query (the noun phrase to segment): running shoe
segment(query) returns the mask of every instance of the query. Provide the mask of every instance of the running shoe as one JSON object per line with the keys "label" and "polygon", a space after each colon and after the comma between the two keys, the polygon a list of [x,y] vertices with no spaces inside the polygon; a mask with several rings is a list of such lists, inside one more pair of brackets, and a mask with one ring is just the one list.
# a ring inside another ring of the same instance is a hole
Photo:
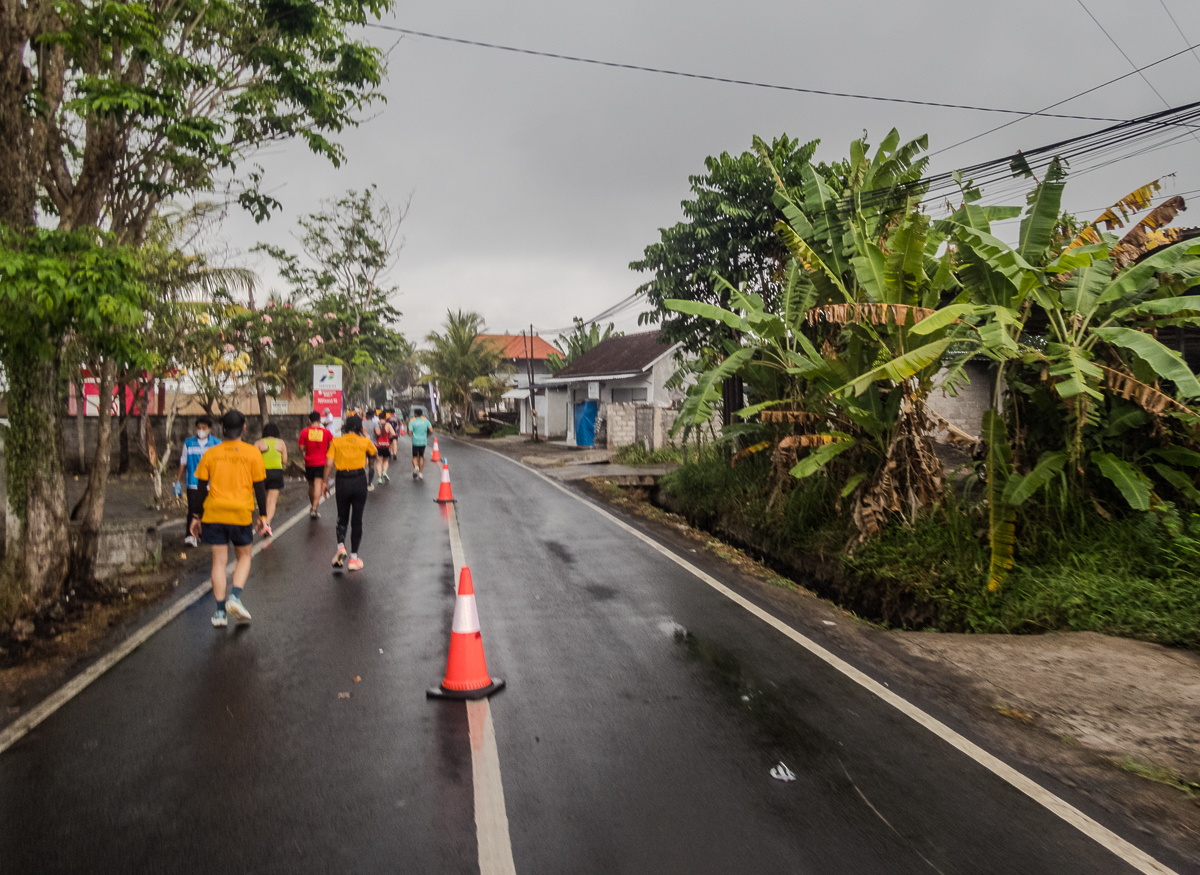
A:
{"label": "running shoe", "polygon": [[387,483],[390,483],[390,475],[386,471],[382,476],[383,481]]}
{"label": "running shoe", "polygon": [[412,478],[415,482],[418,478],[418,473],[415,469],[412,473]]}
{"label": "running shoe", "polygon": [[272,537],[272,531],[270,525],[264,523],[264,527],[263,536],[264,538],[268,538]]}
{"label": "running shoe", "polygon": [[346,549],[343,545],[339,545],[332,561],[332,567],[336,569],[340,569],[343,567],[347,557],[347,553]]}
{"label": "running shoe", "polygon": [[226,612],[223,610],[216,610],[211,619],[212,626],[219,628],[228,626],[228,618]]}
{"label": "running shoe", "polygon": [[377,479],[377,483],[378,485],[382,485],[384,481],[383,475],[379,475]]}
{"label": "running shoe", "polygon": [[375,487],[373,483],[368,480],[368,492],[374,491]]}
{"label": "running shoe", "polygon": [[314,520],[320,518],[320,513],[316,510],[310,510],[309,518]]}
{"label": "running shoe", "polygon": [[195,547],[199,546],[197,539],[193,536],[189,534],[183,540],[184,546]]}
{"label": "running shoe", "polygon": [[347,567],[349,571],[360,571],[363,567],[363,560],[360,558],[352,558],[348,560]]}
{"label": "running shoe", "polygon": [[241,622],[249,622],[252,616],[236,596],[230,596],[226,601],[226,613],[236,621]]}
{"label": "running shoe", "polygon": [[417,477],[417,479],[423,481],[424,477],[423,476],[423,472],[418,472]]}

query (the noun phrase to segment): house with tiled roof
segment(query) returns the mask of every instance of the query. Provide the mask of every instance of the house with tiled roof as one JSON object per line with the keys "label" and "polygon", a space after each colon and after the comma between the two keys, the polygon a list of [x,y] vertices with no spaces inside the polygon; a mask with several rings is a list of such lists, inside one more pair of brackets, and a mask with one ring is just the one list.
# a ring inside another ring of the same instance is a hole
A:
{"label": "house with tiled roof", "polygon": [[615,447],[640,442],[653,448],[662,445],[674,414],[667,412],[675,400],[666,385],[678,367],[677,356],[680,345],[664,341],[656,330],[607,338],[544,382],[551,394],[548,409],[561,405],[566,419],[567,442],[582,446],[596,445],[599,436],[608,447]]}
{"label": "house with tiled roof", "polygon": [[[479,334],[477,343],[486,345],[500,356],[501,365],[512,372],[508,379],[511,388],[502,397],[509,410],[516,409],[519,413],[518,424],[521,435],[531,435],[533,431],[533,416],[536,409],[539,437],[545,438],[548,434],[547,427],[545,390],[539,388],[545,378],[552,375],[547,363],[551,358],[560,356],[558,350],[539,335],[519,334]],[[556,423],[558,427],[557,437],[565,433],[565,423]],[[532,371],[533,387],[529,386]]]}

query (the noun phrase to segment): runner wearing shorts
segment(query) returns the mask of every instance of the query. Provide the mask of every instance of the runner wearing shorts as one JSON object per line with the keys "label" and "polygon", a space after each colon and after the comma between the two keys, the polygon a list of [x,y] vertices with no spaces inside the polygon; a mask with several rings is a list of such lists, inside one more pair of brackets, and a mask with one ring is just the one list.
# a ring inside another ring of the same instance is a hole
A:
{"label": "runner wearing shorts", "polygon": [[377,454],[375,463],[378,471],[378,483],[390,482],[388,471],[390,461],[392,445],[395,439],[395,431],[385,417],[379,424],[375,434],[375,439]]}
{"label": "runner wearing shorts", "polygon": [[324,418],[314,410],[309,415],[309,427],[301,431],[299,438],[299,446],[305,461],[305,472],[308,485],[308,495],[310,502],[310,519],[319,519],[320,515],[318,508],[321,498],[325,491],[325,470],[329,446],[333,439],[332,433],[322,425]]}
{"label": "runner wearing shorts", "polygon": [[[223,442],[205,452],[196,470],[198,488],[203,506],[202,518],[191,521],[191,534],[212,547],[211,578],[216,610],[211,620],[213,627],[227,627],[229,615],[239,622],[250,622],[251,616],[240,600],[251,567],[253,535],[256,527],[261,532],[265,531],[266,489],[266,471],[262,454],[241,440],[246,419],[238,410],[230,410],[222,418]],[[236,561],[230,594],[226,599],[228,545],[233,543]],[[256,503],[260,514],[257,523],[253,526],[253,513]]]}
{"label": "runner wearing shorts", "polygon": [[431,424],[422,411],[418,416],[412,418],[409,423],[409,429],[411,437],[413,469],[413,480],[423,480],[424,456]]}
{"label": "runner wearing shorts", "polygon": [[262,453],[266,471],[266,484],[267,494],[265,520],[265,537],[272,537],[271,524],[276,508],[279,494],[284,488],[284,470],[288,463],[287,446],[281,438],[279,426],[274,423],[267,423],[262,430],[263,437],[254,446]]}
{"label": "runner wearing shorts", "polygon": [[201,458],[208,449],[217,445],[219,441],[211,435],[212,420],[207,416],[199,416],[195,423],[195,436],[185,440],[176,482],[181,483],[186,475],[187,516],[185,522],[185,545],[192,547],[200,546],[197,539],[189,533],[194,519],[199,519],[203,511],[203,500],[199,498],[195,473]]}
{"label": "runner wearing shorts", "polygon": [[[344,565],[351,571],[361,570],[364,564],[358,554],[362,536],[362,523],[370,478],[368,457],[376,455],[375,443],[363,435],[363,424],[360,416],[352,415],[344,423],[343,434],[332,441],[326,466],[326,482],[336,472],[336,500],[338,515],[336,530],[337,548],[332,561],[333,569],[340,570]],[[351,541],[348,564],[345,537],[348,525],[351,533]]]}

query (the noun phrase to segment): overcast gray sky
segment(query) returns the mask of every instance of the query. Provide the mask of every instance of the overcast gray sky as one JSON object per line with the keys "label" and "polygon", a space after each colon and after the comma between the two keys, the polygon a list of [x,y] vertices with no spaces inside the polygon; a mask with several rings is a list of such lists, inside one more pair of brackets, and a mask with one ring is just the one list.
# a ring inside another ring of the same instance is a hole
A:
{"label": "overcast gray sky", "polygon": [[[905,140],[928,132],[932,152],[1010,120],[1013,116],[780,92],[559,61],[406,36],[391,52],[385,103],[361,127],[342,136],[348,160],[336,170],[296,142],[256,156],[284,210],[263,226],[235,211],[222,229],[228,243],[245,251],[258,240],[287,245],[298,216],[319,208],[321,200],[374,183],[393,202],[412,196],[404,250],[394,274],[404,334],[418,340],[439,325],[448,307],[477,310],[493,331],[560,328],[576,316],[588,318],[629,295],[643,279],[626,267],[666,227],[678,221],[689,174],[701,172],[706,155],[747,150],[753,135],[821,139],[818,158],[838,159],[865,128],[874,144],[893,126]],[[1130,65],[1076,0],[907,0],[668,2],[617,0],[594,4],[476,0],[441,0],[400,3],[387,24],[473,40],[767,83],[1033,111],[1131,70]],[[1200,3],[1176,0],[1082,0],[1138,67],[1200,42]],[[1079,176],[1067,185],[1066,206],[1089,216],[1149,179],[1176,172],[1164,185],[1164,195],[1200,189],[1200,142],[1186,141]],[[1033,118],[938,156],[930,170],[943,171],[1096,130],[1099,122]],[[1071,114],[1129,118],[1161,110],[1165,103],[1141,77],[1134,76],[1056,109]],[[1190,53],[1145,72],[1151,84],[1171,106],[1200,99],[1200,58]],[[398,35],[370,28],[366,38],[386,49]],[[244,254],[269,285],[278,285],[268,264]],[[636,309],[617,317],[618,328],[636,331]]]}

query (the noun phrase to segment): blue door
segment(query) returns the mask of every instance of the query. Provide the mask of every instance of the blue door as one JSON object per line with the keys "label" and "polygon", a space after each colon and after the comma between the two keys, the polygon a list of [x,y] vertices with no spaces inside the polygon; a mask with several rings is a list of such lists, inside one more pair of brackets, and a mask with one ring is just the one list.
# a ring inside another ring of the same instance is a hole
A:
{"label": "blue door", "polygon": [[575,404],[574,419],[575,442],[577,446],[595,446],[595,428],[598,411],[598,400],[589,400],[584,402]]}

